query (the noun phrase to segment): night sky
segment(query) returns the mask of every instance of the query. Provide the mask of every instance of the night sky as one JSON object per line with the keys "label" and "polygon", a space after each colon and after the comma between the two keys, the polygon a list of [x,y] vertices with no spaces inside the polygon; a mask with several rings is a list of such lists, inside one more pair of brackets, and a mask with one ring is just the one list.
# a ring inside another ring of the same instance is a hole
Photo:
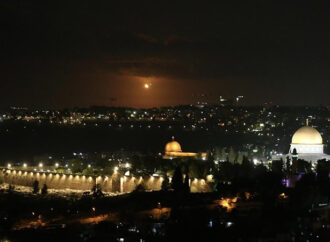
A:
{"label": "night sky", "polygon": [[[125,1],[54,1],[0,0],[0,106],[59,107],[102,105],[146,107],[194,103],[199,95],[204,94],[209,102],[216,102],[220,94],[226,97],[237,95],[245,95],[245,104],[253,105],[268,102],[284,105],[330,105],[330,15],[326,6],[317,5],[312,1],[285,1],[285,5],[277,1],[245,1],[244,5],[233,1],[222,1],[215,5],[213,1]],[[151,88],[145,90],[143,86],[145,82],[152,83]]]}

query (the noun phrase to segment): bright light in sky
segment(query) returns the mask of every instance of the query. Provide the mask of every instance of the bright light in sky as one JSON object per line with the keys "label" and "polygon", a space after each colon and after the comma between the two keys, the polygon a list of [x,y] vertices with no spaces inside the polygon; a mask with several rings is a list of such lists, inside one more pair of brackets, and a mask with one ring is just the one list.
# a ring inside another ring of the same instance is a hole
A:
{"label": "bright light in sky", "polygon": [[150,84],[145,83],[144,86],[145,89],[149,89],[150,88]]}

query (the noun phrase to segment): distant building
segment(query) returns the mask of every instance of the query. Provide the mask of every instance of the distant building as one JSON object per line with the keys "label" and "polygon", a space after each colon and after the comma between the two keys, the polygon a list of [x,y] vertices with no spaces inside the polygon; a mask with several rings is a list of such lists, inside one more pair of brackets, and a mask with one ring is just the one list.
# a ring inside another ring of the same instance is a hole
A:
{"label": "distant building", "polygon": [[[190,152],[183,152],[180,144],[177,141],[176,142],[174,137],[172,137],[172,141],[168,142],[165,147],[165,150],[163,158],[166,159],[170,159],[183,157],[187,157],[198,158],[198,153]],[[201,157],[202,159],[206,159],[207,154],[205,153],[201,153]]]}

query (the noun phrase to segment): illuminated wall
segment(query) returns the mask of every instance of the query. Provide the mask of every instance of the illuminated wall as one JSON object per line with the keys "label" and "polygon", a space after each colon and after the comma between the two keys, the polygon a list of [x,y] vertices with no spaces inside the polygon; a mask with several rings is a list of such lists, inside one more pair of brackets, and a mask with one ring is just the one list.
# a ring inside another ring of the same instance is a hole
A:
{"label": "illuminated wall", "polygon": [[[4,183],[33,187],[31,186],[35,180],[39,181],[39,187],[42,187],[45,183],[49,189],[69,189],[90,191],[94,184],[97,183],[101,185],[103,191],[108,192],[128,193],[134,191],[137,186],[141,184],[148,190],[160,190],[163,181],[163,177],[157,176],[146,176],[142,177],[126,176],[121,176],[117,174],[110,176],[97,176],[71,175],[42,172],[3,169],[0,173],[0,175]],[[203,179],[191,179],[190,184],[191,192],[209,192],[211,189],[207,182]]]}
{"label": "illuminated wall", "polygon": [[303,153],[312,154],[322,154],[324,153],[324,149],[323,144],[317,145],[295,144],[291,144],[290,149],[290,153],[293,153],[293,150],[296,149],[297,153],[300,154],[305,154]]}

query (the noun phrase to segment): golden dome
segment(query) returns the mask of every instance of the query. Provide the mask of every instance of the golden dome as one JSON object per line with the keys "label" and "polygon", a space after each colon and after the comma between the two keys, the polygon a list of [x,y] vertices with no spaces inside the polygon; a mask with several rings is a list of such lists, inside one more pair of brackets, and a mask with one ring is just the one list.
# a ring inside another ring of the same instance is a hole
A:
{"label": "golden dome", "polygon": [[322,138],[320,134],[315,128],[309,126],[305,126],[303,127],[302,127],[296,131],[292,138],[292,144],[315,145],[320,145],[323,143]]}
{"label": "golden dome", "polygon": [[174,140],[174,137],[172,137],[172,141],[168,142],[165,147],[165,153],[170,152],[182,152],[181,146],[178,142]]}

